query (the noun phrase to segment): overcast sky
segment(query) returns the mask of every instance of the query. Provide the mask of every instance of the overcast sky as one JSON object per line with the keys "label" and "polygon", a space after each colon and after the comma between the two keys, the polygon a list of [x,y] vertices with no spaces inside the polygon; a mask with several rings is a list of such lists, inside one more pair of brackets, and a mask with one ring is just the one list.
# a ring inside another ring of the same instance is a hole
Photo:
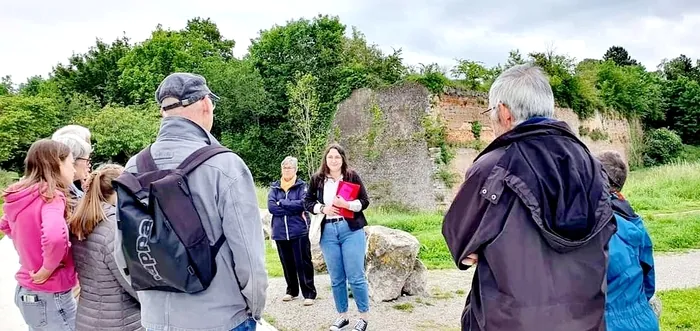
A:
{"label": "overcast sky", "polygon": [[652,70],[664,58],[673,58],[682,53],[692,58],[700,58],[700,1],[694,0],[605,0],[531,0],[474,1],[460,0],[375,0],[332,0],[263,0],[245,1],[123,0],[115,1],[69,0],[54,1],[44,0],[0,0],[0,76],[11,75],[16,84],[33,75],[47,75],[57,63],[64,62],[73,53],[84,53],[99,38],[108,43],[125,33],[133,41],[144,41],[160,22],[165,28],[182,29],[188,19],[198,16],[212,19],[225,37],[236,41],[235,54],[239,56],[246,53],[251,38],[255,38],[260,30],[301,17],[309,18],[319,13],[337,15],[349,27],[354,25],[364,32],[369,42],[379,44],[383,49],[402,48],[405,62],[411,64],[437,62],[449,68],[456,58],[472,59],[491,65],[504,62],[510,49],[520,49],[522,53],[545,50],[548,45],[579,60],[586,58],[600,58],[609,46],[618,45],[625,47],[633,57]]}

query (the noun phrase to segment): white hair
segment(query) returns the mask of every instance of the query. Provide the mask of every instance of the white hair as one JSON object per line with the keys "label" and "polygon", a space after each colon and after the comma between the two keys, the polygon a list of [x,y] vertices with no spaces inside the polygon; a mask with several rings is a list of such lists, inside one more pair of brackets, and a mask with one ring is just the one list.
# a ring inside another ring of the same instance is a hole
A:
{"label": "white hair", "polygon": [[72,133],[65,133],[51,138],[52,140],[63,144],[69,147],[73,157],[76,160],[80,158],[88,158],[92,151],[91,145],[86,142],[82,137]]}
{"label": "white hair", "polygon": [[72,134],[76,135],[85,141],[90,145],[91,139],[91,134],[89,130],[85,127],[78,125],[67,125],[57,130],[52,136],[52,140],[56,140],[57,137],[66,134]]}
{"label": "white hair", "polygon": [[287,156],[281,163],[281,167],[284,167],[285,164],[288,164],[294,167],[295,168],[297,168],[298,162],[297,158],[291,156]]}
{"label": "white hair", "polygon": [[489,92],[489,107],[491,110],[491,116],[494,120],[498,120],[498,108],[499,102],[503,104],[509,109],[514,120],[514,124],[517,125],[533,117],[554,117],[554,96],[548,79],[540,68],[532,64],[524,64],[511,67],[499,75],[492,85]]}

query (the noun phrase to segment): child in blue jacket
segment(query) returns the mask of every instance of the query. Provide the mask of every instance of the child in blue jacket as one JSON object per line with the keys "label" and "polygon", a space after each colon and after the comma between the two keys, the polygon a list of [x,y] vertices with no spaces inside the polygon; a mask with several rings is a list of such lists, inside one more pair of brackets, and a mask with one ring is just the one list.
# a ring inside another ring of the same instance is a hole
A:
{"label": "child in blue jacket", "polygon": [[608,331],[659,331],[658,319],[649,302],[655,291],[655,281],[652,242],[645,228],[641,217],[635,213],[629,203],[620,192],[626,181],[628,170],[625,162],[618,152],[605,152],[598,157],[608,175],[611,188],[613,211],[617,222],[618,230],[609,241],[609,260],[607,278],[608,283],[606,309],[606,322]]}

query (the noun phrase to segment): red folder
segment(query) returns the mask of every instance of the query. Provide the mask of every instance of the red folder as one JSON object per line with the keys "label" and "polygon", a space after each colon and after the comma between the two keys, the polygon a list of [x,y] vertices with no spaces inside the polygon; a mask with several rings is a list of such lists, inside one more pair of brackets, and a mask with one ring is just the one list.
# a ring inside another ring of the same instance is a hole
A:
{"label": "red folder", "polygon": [[[360,185],[345,181],[340,181],[338,186],[338,190],[336,195],[340,196],[347,201],[351,201],[356,200],[360,190]],[[338,207],[340,212],[340,216],[342,216],[347,219],[354,219],[354,212],[348,209]]]}

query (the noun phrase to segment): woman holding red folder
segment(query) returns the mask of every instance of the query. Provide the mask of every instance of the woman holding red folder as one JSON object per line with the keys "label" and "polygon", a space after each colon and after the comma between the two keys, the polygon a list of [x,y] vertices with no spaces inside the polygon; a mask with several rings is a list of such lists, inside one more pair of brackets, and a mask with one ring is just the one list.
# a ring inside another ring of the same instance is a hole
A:
{"label": "woman holding red folder", "polygon": [[331,279],[333,296],[339,316],[331,326],[330,331],[340,330],[350,323],[347,315],[348,307],[347,285],[349,282],[360,316],[353,330],[364,331],[368,328],[367,315],[369,308],[369,298],[368,285],[364,269],[366,240],[363,227],[368,224],[363,212],[369,205],[369,198],[359,175],[348,167],[345,151],[340,145],[332,144],[326,151],[319,171],[312,176],[308,191],[304,202],[306,210],[315,214],[323,214],[324,218],[321,224],[321,234],[320,245]]}

